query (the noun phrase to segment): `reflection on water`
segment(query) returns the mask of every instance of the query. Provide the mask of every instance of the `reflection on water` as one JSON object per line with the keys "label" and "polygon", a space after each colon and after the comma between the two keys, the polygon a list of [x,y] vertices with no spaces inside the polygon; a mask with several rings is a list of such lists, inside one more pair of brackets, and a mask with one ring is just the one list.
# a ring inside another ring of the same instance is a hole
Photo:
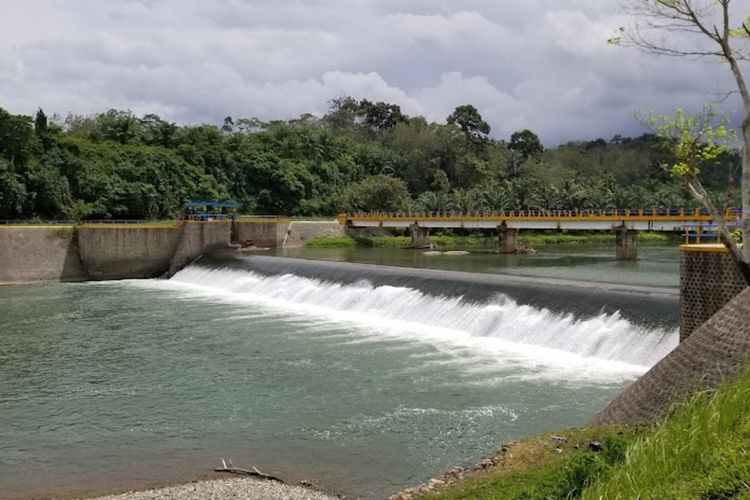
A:
{"label": "reflection on water", "polygon": [[538,253],[532,255],[500,254],[493,249],[467,249],[471,253],[464,255],[434,255],[421,250],[382,248],[342,248],[338,249],[304,248],[275,249],[264,253],[294,257],[411,267],[420,267],[473,272],[512,274],[522,276],[546,277],[647,286],[679,286],[679,249],[675,246],[658,246],[642,245],[638,250],[640,258],[636,261],[616,261],[614,246],[569,245],[539,247]]}

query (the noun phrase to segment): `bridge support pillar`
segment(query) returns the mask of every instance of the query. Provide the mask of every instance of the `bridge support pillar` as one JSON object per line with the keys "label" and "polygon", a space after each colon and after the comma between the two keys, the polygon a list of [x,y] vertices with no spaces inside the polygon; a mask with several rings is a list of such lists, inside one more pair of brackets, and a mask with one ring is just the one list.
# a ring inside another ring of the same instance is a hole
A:
{"label": "bridge support pillar", "polygon": [[420,227],[415,223],[410,226],[411,240],[411,248],[419,249],[420,248],[430,248],[430,243],[429,235],[430,233],[429,228]]}
{"label": "bridge support pillar", "polygon": [[500,253],[516,253],[518,245],[518,229],[512,228],[508,228],[506,223],[504,222],[497,227],[499,240],[499,249]]}
{"label": "bridge support pillar", "polygon": [[637,260],[637,231],[629,229],[623,226],[616,228],[616,260]]}

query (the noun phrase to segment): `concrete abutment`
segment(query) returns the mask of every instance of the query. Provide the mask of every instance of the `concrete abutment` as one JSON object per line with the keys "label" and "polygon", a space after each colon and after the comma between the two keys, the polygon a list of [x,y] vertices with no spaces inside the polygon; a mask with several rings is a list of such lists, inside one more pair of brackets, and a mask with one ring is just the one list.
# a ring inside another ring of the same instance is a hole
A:
{"label": "concrete abutment", "polygon": [[623,226],[622,226],[615,229],[616,241],[616,260],[637,260],[638,256],[637,247],[637,231],[629,229]]}
{"label": "concrete abutment", "polygon": [[417,249],[430,247],[430,232],[429,228],[421,227],[416,224],[410,225],[411,243],[411,248]]}
{"label": "concrete abutment", "polygon": [[515,228],[509,228],[504,221],[501,225],[497,226],[498,236],[499,253],[516,253],[518,246],[518,236],[519,230]]}

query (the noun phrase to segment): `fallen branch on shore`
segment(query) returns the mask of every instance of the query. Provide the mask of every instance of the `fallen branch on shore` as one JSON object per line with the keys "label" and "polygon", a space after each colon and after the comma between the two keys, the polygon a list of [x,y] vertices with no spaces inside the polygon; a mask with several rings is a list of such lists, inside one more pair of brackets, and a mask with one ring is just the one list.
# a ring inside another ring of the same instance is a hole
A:
{"label": "fallen branch on shore", "polygon": [[234,467],[230,459],[229,464],[221,457],[222,467],[213,469],[216,472],[223,472],[242,475],[247,475],[270,481],[274,481],[284,484],[283,480],[273,475],[261,472],[254,465],[251,470],[242,468]]}

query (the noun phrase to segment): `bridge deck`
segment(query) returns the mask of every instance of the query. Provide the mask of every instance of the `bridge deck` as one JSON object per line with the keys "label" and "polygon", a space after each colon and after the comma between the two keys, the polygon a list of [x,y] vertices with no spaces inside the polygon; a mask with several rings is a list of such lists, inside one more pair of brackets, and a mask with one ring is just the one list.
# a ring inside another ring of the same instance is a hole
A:
{"label": "bridge deck", "polygon": [[[340,223],[356,227],[379,227],[406,228],[414,225],[424,228],[444,228],[493,229],[503,224],[510,229],[551,229],[574,230],[612,230],[619,227],[635,230],[662,231],[681,231],[687,226],[695,227],[696,224],[710,224],[713,218],[704,211],[677,209],[664,210],[634,209],[609,209],[605,210],[571,211],[524,211],[478,212],[384,213],[378,212],[339,214],[338,219]],[[739,219],[740,213],[737,209],[726,210],[724,216],[729,222]]]}

